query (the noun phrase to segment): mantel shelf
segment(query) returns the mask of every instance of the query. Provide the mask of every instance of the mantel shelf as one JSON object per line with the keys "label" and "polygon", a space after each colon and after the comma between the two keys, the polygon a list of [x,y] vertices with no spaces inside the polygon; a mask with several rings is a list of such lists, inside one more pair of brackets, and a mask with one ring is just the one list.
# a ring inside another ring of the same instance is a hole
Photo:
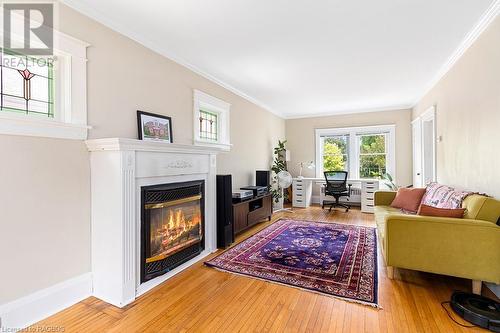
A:
{"label": "mantel shelf", "polygon": [[229,151],[229,146],[202,146],[182,144],[178,144],[150,141],[145,141],[136,139],[122,138],[103,138],[101,139],[97,139],[87,140],[86,143],[88,151],[92,152],[99,151],[143,151],[166,152],[188,153],[197,154],[215,154]]}

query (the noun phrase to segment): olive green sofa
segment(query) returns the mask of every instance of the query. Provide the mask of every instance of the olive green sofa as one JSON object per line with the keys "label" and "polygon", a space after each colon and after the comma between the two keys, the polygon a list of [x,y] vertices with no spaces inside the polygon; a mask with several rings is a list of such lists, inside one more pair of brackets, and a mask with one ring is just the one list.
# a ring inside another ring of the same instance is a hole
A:
{"label": "olive green sofa", "polygon": [[464,200],[463,207],[467,209],[463,219],[452,218],[433,217],[404,214],[398,209],[389,207],[397,192],[379,191],[375,193],[374,201],[375,207],[374,211],[379,242],[387,267],[387,275],[392,279],[394,275],[394,268],[402,268],[465,278],[473,280],[472,287],[474,293],[480,294],[482,281],[500,284],[500,227],[496,224],[500,216],[500,201],[480,195],[471,195]]}

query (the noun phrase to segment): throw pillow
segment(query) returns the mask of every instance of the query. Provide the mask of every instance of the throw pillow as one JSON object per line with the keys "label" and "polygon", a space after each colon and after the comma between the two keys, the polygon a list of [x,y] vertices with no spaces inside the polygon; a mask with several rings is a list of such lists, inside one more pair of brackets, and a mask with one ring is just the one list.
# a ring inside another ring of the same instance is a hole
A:
{"label": "throw pillow", "polygon": [[438,208],[422,204],[419,209],[418,214],[418,215],[427,216],[442,217],[459,218],[463,218],[465,212],[465,208],[452,209]]}
{"label": "throw pillow", "polygon": [[473,192],[465,191],[460,191],[448,186],[433,182],[428,185],[426,189],[426,192],[422,200],[422,204],[430,206],[439,208],[454,209],[462,208],[462,203],[465,198]]}
{"label": "throw pillow", "polygon": [[421,202],[426,190],[425,188],[400,188],[397,193],[395,198],[391,204],[391,207],[403,209],[403,210],[413,212],[417,212]]}

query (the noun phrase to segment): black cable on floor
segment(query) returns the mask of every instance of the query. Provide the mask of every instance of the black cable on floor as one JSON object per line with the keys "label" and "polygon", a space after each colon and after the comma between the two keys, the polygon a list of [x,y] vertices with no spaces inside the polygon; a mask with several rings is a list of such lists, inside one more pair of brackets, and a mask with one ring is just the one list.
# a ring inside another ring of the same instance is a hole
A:
{"label": "black cable on floor", "polygon": [[441,305],[447,314],[450,319],[457,324],[462,327],[467,328],[472,328],[477,327],[474,325],[465,325],[460,323],[454,319],[448,310],[444,305],[445,304],[449,304],[452,302],[448,301],[445,301],[441,302]]}

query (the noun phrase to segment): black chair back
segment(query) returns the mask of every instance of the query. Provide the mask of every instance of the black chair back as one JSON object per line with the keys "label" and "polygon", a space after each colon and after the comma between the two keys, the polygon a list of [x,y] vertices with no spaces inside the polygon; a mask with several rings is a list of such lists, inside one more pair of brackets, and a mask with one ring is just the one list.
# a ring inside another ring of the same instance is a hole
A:
{"label": "black chair back", "polygon": [[326,192],[335,193],[339,193],[346,192],[348,191],[347,186],[347,184],[348,172],[344,171],[325,171],[324,174],[326,182]]}

